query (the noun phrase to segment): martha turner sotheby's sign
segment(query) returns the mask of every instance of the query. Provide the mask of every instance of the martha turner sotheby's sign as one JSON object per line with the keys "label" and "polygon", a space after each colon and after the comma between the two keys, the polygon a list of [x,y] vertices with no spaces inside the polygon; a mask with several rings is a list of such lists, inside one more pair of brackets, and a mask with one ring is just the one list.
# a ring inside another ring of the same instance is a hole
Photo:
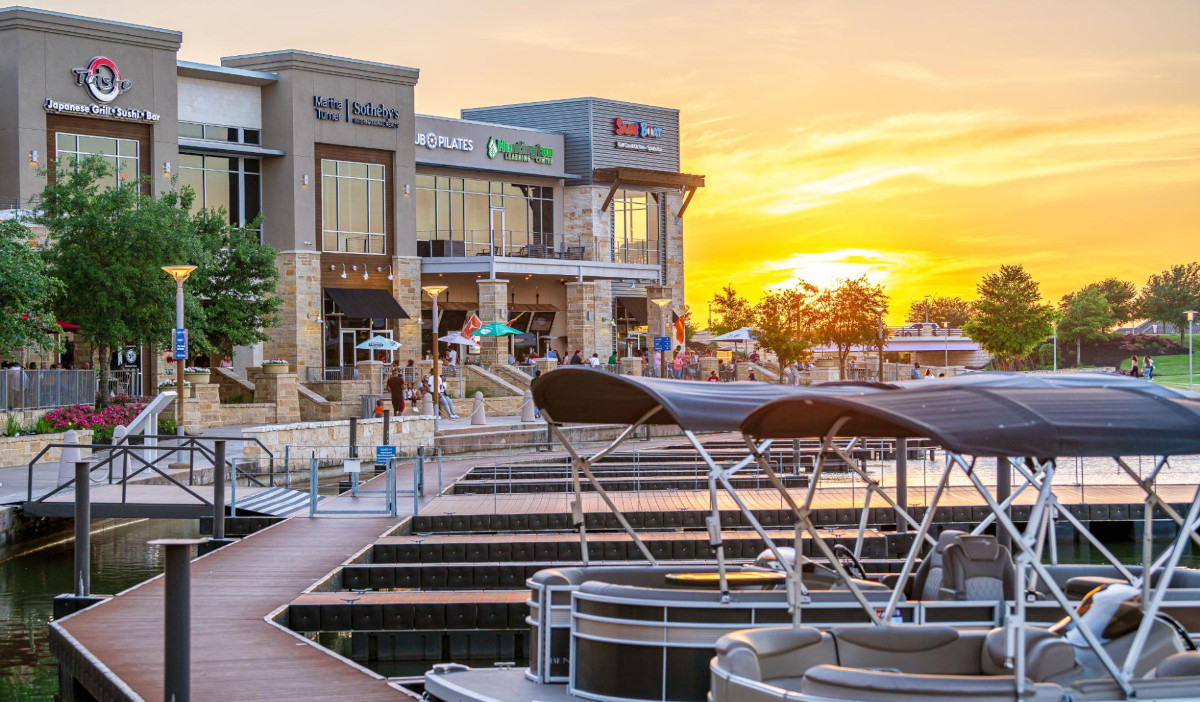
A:
{"label": "martha turner sotheby's sign", "polygon": [[399,128],[400,111],[386,106],[382,103],[358,102],[347,99],[332,98],[314,95],[312,99],[316,119],[324,121],[344,122],[358,125],[373,126],[395,129]]}
{"label": "martha turner sotheby's sign", "polygon": [[82,87],[93,100],[93,104],[83,104],[63,102],[48,98],[43,102],[43,109],[48,112],[59,114],[74,114],[104,117],[122,120],[144,122],[158,122],[161,115],[145,109],[119,107],[111,104],[118,96],[131,89],[133,85],[132,81],[122,78],[115,62],[105,56],[97,56],[92,58],[86,66],[73,68],[72,73],[75,77],[76,84]]}

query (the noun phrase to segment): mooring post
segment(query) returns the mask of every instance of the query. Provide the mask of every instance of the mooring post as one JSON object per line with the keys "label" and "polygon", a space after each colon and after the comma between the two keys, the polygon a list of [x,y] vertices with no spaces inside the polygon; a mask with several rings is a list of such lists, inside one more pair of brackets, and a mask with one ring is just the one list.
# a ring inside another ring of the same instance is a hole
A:
{"label": "mooring post", "polygon": [[[225,539],[225,453],[226,449],[224,440],[216,440],[214,451],[214,472],[213,513],[213,539]],[[232,477],[236,481],[236,474]]]}
{"label": "mooring post", "polygon": [[[996,500],[998,504],[1002,504],[1011,494],[1011,477],[1012,471],[1009,457],[997,457],[997,477]],[[996,531],[998,543],[1011,549],[1011,535],[1004,529],[997,527]],[[1011,509],[1005,511],[1011,516]]]}
{"label": "mooring post", "polygon": [[390,434],[391,410],[384,410],[383,415],[383,420],[382,445],[390,445]]}
{"label": "mooring post", "polygon": [[75,478],[75,503],[74,507],[75,529],[74,558],[74,587],[76,596],[82,597],[90,595],[90,480],[89,461],[76,461],[74,466]]}
{"label": "mooring post", "polygon": [[161,539],[148,542],[153,546],[161,546],[164,551],[165,573],[164,660],[164,702],[190,702],[190,550],[192,546],[206,543],[206,539]]}
{"label": "mooring post", "polygon": [[357,458],[358,454],[357,445],[358,418],[352,416],[349,420],[349,458]]}
{"label": "mooring post", "polygon": [[414,470],[415,490],[419,489],[421,497],[424,495],[424,463],[425,455],[424,446],[418,446],[416,452],[416,458],[414,464]]}
{"label": "mooring post", "polygon": [[[896,471],[896,501],[901,508],[906,510],[908,506],[907,481],[907,456],[908,450],[906,438],[897,438],[894,447]],[[904,532],[908,531],[908,523],[901,515],[897,513],[897,532]]]}

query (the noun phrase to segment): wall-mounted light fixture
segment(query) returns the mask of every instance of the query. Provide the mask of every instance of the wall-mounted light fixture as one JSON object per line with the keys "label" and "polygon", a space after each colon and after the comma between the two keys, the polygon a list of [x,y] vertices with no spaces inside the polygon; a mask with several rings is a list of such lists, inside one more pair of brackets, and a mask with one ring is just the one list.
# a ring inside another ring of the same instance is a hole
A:
{"label": "wall-mounted light fixture", "polygon": [[30,167],[35,167],[38,165],[39,157],[38,151],[35,149],[29,152],[29,163]]}
{"label": "wall-mounted light fixture", "polygon": [[172,170],[171,163],[168,161],[163,161],[163,176],[169,178],[170,178]]}
{"label": "wall-mounted light fixture", "polygon": [[346,264],[342,264],[342,271],[339,277],[343,279],[347,278],[346,268]]}
{"label": "wall-mounted light fixture", "polygon": [[403,194],[405,198],[409,197],[411,190],[411,184],[405,183],[403,189]]}
{"label": "wall-mounted light fixture", "polygon": [[387,280],[392,280],[394,279],[393,272],[393,266],[389,263],[388,270]]}
{"label": "wall-mounted light fixture", "polygon": [[301,186],[302,190],[307,190],[309,185],[309,178],[308,174],[303,174],[301,178]]}
{"label": "wall-mounted light fixture", "polygon": [[364,265],[362,276],[363,279],[366,280],[369,278],[367,267]]}

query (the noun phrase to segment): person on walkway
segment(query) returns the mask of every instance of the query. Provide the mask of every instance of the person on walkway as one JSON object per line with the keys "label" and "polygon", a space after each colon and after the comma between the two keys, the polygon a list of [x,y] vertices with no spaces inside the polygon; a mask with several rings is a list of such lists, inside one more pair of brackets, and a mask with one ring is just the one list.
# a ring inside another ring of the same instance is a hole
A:
{"label": "person on walkway", "polygon": [[453,346],[447,351],[446,362],[447,367],[454,367],[457,363],[457,351]]}
{"label": "person on walkway", "polygon": [[710,374],[706,382],[716,383],[720,382],[720,378],[715,370],[710,372]]}
{"label": "person on walkway", "polygon": [[1152,380],[1155,367],[1153,360],[1149,355],[1144,357],[1142,366],[1144,377],[1149,380]]}
{"label": "person on walkway", "polygon": [[588,360],[588,364],[590,367],[597,368],[600,366],[600,360],[597,353],[593,353],[592,357]]}
{"label": "person on walkway", "polygon": [[913,380],[921,380],[920,364],[914,361],[913,367],[910,374],[910,378]]}
{"label": "person on walkway", "polygon": [[931,369],[925,369],[924,379],[929,379],[933,377],[933,375]]}
{"label": "person on walkway", "polygon": [[558,356],[553,348],[554,347],[549,347],[545,358],[549,359],[558,360]]}
{"label": "person on walkway", "polygon": [[1135,377],[1142,377],[1139,369],[1139,360],[1135,353],[1131,358],[1131,363],[1130,376]]}
{"label": "person on walkway", "polygon": [[386,387],[390,394],[394,415],[398,416],[403,412],[406,386],[403,376],[400,372],[393,372],[386,383]]}
{"label": "person on walkway", "polygon": [[570,365],[583,365],[585,362],[582,356],[582,351],[577,349],[572,356],[570,360]]}
{"label": "person on walkway", "polygon": [[751,382],[756,382],[757,380],[756,375],[753,369],[752,368],[749,372],[747,380]]}
{"label": "person on walkway", "polygon": [[606,363],[611,366],[614,366],[618,364],[618,357],[615,351],[611,353]]}

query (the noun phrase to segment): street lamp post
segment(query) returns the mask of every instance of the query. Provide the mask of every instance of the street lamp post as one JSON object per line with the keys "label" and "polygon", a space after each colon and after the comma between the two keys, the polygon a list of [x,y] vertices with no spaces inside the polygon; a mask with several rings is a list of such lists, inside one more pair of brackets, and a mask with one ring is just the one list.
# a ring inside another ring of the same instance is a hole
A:
{"label": "street lamp post", "polygon": [[929,305],[930,295],[924,295],[925,303],[925,323],[928,324],[930,320],[929,317],[930,308]]}
{"label": "street lamp post", "polygon": [[1056,320],[1054,323],[1052,341],[1053,339],[1053,363],[1052,368],[1053,372],[1057,373],[1057,327],[1058,323]]}
{"label": "street lamp post", "polygon": [[[666,337],[666,308],[672,300],[668,298],[655,298],[650,301],[660,308],[660,328],[662,337]],[[666,367],[667,369],[667,351],[660,351],[660,378],[667,378]],[[671,344],[668,343],[668,349]]]}
{"label": "street lamp post", "polygon": [[[183,285],[197,266],[190,265],[171,265],[160,267],[176,281],[176,311],[175,326],[176,330],[184,330],[184,306]],[[176,432],[182,434],[184,425],[184,369],[187,356],[187,348],[184,344],[184,354],[175,353],[176,367],[176,389],[177,393],[176,408]],[[176,347],[173,351],[179,351]]]}
{"label": "street lamp post", "polygon": [[878,312],[878,362],[878,382],[884,382],[884,367],[883,356],[885,343],[884,342],[885,337],[884,333],[883,318],[883,313],[880,309]]}
{"label": "street lamp post", "polygon": [[1188,323],[1189,345],[1189,364],[1189,391],[1193,390],[1193,323],[1197,311],[1193,310],[1189,310],[1185,312]]}
{"label": "street lamp post", "polygon": [[433,361],[432,370],[433,385],[432,389],[434,409],[434,427],[435,435],[438,430],[440,411],[440,383],[438,343],[439,330],[438,307],[438,296],[449,288],[445,285],[422,286],[423,291],[432,298],[432,351]]}
{"label": "street lamp post", "polygon": [[712,322],[712,302],[711,300],[707,303],[708,309],[708,328],[711,332]]}
{"label": "street lamp post", "polygon": [[949,364],[948,361],[948,340],[950,332],[949,322],[947,320],[943,322],[944,330],[944,369],[948,369]]}

